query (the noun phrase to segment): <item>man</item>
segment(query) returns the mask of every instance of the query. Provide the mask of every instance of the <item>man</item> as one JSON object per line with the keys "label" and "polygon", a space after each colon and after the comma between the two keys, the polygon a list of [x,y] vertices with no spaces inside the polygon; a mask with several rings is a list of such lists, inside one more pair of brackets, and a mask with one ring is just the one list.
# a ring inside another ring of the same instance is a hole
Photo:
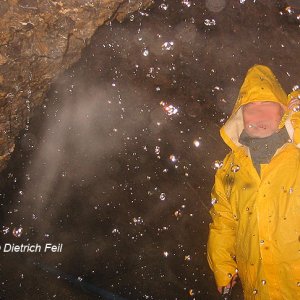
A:
{"label": "man", "polygon": [[210,212],[213,220],[210,226],[208,245],[208,262],[213,271],[219,292],[225,287],[234,286],[237,275],[241,280],[245,299],[266,299],[279,300],[287,299],[291,300],[300,299],[300,116],[297,110],[300,100],[300,91],[295,91],[287,97],[271,70],[265,66],[255,65],[248,72],[233,110],[232,114],[220,131],[222,138],[232,151],[224,158],[223,165],[216,173],[215,182],[212,192],[213,206]]}

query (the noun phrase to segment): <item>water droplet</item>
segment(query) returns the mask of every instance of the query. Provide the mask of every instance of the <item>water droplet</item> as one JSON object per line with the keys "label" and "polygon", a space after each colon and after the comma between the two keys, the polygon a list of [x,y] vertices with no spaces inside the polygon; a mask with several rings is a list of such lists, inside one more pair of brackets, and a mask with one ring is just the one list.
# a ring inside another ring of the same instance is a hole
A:
{"label": "water droplet", "polygon": [[191,5],[191,1],[189,0],[182,0],[182,4],[187,5],[185,6],[190,7]]}
{"label": "water droplet", "polygon": [[300,282],[297,282],[297,286],[300,287]]}
{"label": "water droplet", "polygon": [[192,296],[196,295],[195,294],[193,289],[190,289],[189,291],[189,295]]}
{"label": "water droplet", "polygon": [[214,170],[222,168],[223,164],[223,161],[216,160],[216,162],[215,160],[212,166],[212,167]]}
{"label": "water droplet", "polygon": [[169,105],[167,105],[167,103],[163,101],[161,101],[160,104],[167,113],[169,115],[173,115],[178,113],[179,109],[171,104]]}
{"label": "water droplet", "polygon": [[133,219],[134,225],[138,225],[143,224],[144,221],[143,220],[141,217],[136,217],[138,218],[134,217]]}
{"label": "water droplet", "polygon": [[166,251],[164,251],[163,255],[166,257],[170,256],[168,255],[170,254]]}
{"label": "water droplet", "polygon": [[176,162],[177,161],[177,157],[176,159],[175,155],[171,154],[173,155],[170,155],[169,159],[173,162]]}
{"label": "water droplet", "polygon": [[21,189],[19,192],[19,195],[23,195],[24,193]]}
{"label": "water droplet", "polygon": [[168,42],[163,43],[161,47],[163,51],[169,51],[174,49],[174,42],[172,41]]}
{"label": "water droplet", "polygon": [[3,226],[3,227],[2,231],[5,236],[9,231],[10,230],[9,227]]}
{"label": "water droplet", "polygon": [[291,6],[286,7],[285,9],[289,14],[293,14],[294,12],[294,11]]}
{"label": "water droplet", "polygon": [[163,201],[166,199],[166,194],[165,193],[161,193],[160,196],[160,200]]}
{"label": "water droplet", "polygon": [[193,143],[195,147],[199,147],[200,145],[200,141],[198,140],[194,140]]}
{"label": "water droplet", "polygon": [[120,234],[120,233],[119,229],[116,228],[112,230],[112,233],[115,234]]}
{"label": "water droplet", "polygon": [[184,259],[187,261],[190,261],[191,260],[191,256],[190,255],[186,255]]}
{"label": "water droplet", "polygon": [[255,296],[258,292],[258,290],[256,289],[255,290],[254,288],[253,293]]}
{"label": "water droplet", "polygon": [[204,24],[207,26],[215,26],[216,25],[216,21],[213,19],[209,20],[211,19],[205,19]]}
{"label": "water droplet", "polygon": [[211,204],[214,205],[219,202],[218,201],[216,198],[212,198],[211,200]]}
{"label": "water droplet", "polygon": [[164,3],[162,3],[159,7],[161,8],[159,9],[166,10],[168,9],[168,5]]}
{"label": "water droplet", "polygon": [[260,244],[263,245],[264,244],[264,240],[260,240]]}
{"label": "water droplet", "polygon": [[230,278],[232,278],[232,274],[230,273],[229,273],[226,275]]}
{"label": "water droplet", "polygon": [[144,49],[142,53],[143,53],[143,57],[144,55],[145,57],[149,55],[149,50],[148,49]]}
{"label": "water droplet", "polygon": [[241,168],[237,165],[233,165],[231,168],[231,171],[235,173],[239,171],[240,169]]}
{"label": "water droplet", "polygon": [[300,105],[296,105],[294,106],[293,106],[292,110],[295,112],[299,112],[300,110]]}
{"label": "water droplet", "polygon": [[157,146],[155,148],[155,154],[159,155],[160,153],[160,148],[161,147]]}
{"label": "water droplet", "polygon": [[261,281],[262,285],[266,285],[266,280],[263,280]]}
{"label": "water droplet", "polygon": [[15,227],[12,232],[12,233],[14,236],[19,238],[19,236],[20,238],[23,232],[23,228],[21,227],[17,228]]}
{"label": "water droplet", "polygon": [[182,215],[181,211],[180,210],[176,210],[178,211],[175,211],[174,215],[175,215],[177,219],[181,217]]}
{"label": "water droplet", "polygon": [[300,89],[299,85],[294,85],[296,86],[293,86],[292,90],[295,91],[299,89]]}

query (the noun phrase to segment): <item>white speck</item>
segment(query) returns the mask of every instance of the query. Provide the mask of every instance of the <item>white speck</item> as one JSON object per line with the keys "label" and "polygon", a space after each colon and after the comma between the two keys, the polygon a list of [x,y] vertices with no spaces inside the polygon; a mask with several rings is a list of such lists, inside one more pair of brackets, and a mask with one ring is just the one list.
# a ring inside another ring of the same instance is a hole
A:
{"label": "white speck", "polygon": [[145,56],[145,57],[149,55],[149,50],[148,49],[144,49],[143,52],[143,56]]}
{"label": "white speck", "polygon": [[216,160],[216,162],[215,160],[212,166],[212,167],[214,170],[222,168],[223,164],[223,161]]}
{"label": "white speck", "polygon": [[213,19],[209,20],[211,19],[205,19],[204,24],[207,26],[215,26],[216,25],[216,21]]}
{"label": "white speck", "polygon": [[166,257],[170,256],[168,255],[170,254],[166,251],[164,251],[163,255]]}
{"label": "white speck", "polygon": [[169,157],[172,162],[176,162],[177,161],[177,157],[176,159],[175,155],[171,154],[173,155],[169,155],[171,156]]}
{"label": "white speck", "polygon": [[160,148],[161,147],[157,146],[155,148],[155,154],[159,155],[160,153]]}
{"label": "white speck", "polygon": [[198,140],[194,140],[193,144],[194,144],[195,147],[199,147],[200,145],[200,141]]}
{"label": "white speck", "polygon": [[293,86],[292,90],[295,91],[299,89],[300,89],[299,85],[294,85],[296,86]]}
{"label": "white speck", "polygon": [[112,230],[112,233],[115,234],[120,234],[120,233],[119,229],[116,228]]}
{"label": "white speck", "polygon": [[191,5],[191,1],[189,0],[182,0],[182,4],[187,5],[185,6],[190,7]]}
{"label": "white speck", "polygon": [[214,205],[219,201],[215,198],[212,198],[211,200],[211,204]]}
{"label": "white speck", "polygon": [[293,106],[292,110],[295,112],[299,112],[300,110],[300,105],[296,105],[294,106]]}
{"label": "white speck", "polygon": [[165,193],[161,193],[160,196],[160,200],[163,201],[166,199],[166,194]]}
{"label": "white speck", "polygon": [[6,227],[4,225],[2,231],[5,236],[9,231],[10,230],[9,227]]}
{"label": "white speck", "polygon": [[237,165],[233,165],[231,168],[231,171],[235,173],[239,171],[240,169],[241,168]]}
{"label": "white speck", "polygon": [[144,221],[143,220],[141,217],[134,217],[133,219],[134,225],[138,225],[143,224]]}
{"label": "white speck", "polygon": [[12,232],[12,234],[16,237],[21,237],[21,236],[23,232],[23,228],[21,227],[17,228],[15,227]]}
{"label": "white speck", "polygon": [[167,10],[168,9],[168,5],[164,3],[162,3],[159,7],[163,10]]}
{"label": "white speck", "polygon": [[163,43],[161,47],[163,51],[169,51],[174,49],[174,42],[172,41],[168,42]]}

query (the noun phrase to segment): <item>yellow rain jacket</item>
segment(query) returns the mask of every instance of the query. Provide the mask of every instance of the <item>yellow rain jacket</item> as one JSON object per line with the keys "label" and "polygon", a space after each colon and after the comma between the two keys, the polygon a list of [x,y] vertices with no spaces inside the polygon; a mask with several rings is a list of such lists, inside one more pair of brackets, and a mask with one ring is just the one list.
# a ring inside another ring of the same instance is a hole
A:
{"label": "yellow rain jacket", "polygon": [[[237,271],[241,280],[246,300],[251,299],[293,300],[300,299],[300,120],[300,112],[289,113],[287,106],[291,98],[299,97],[300,92],[296,91],[287,96],[270,69],[261,65],[255,65],[248,72],[231,116],[220,130],[222,138],[232,151],[225,157],[222,167],[217,170],[212,195],[213,206],[210,211],[213,221],[210,225],[210,230],[208,244],[208,262],[214,273],[217,286],[226,286],[230,281],[232,277]],[[290,141],[277,150],[270,163],[261,165],[261,172],[259,176],[252,163],[248,147],[239,144],[239,137],[244,127],[241,106],[254,101],[272,101],[280,103],[286,111],[280,126],[285,126],[290,137]]]}

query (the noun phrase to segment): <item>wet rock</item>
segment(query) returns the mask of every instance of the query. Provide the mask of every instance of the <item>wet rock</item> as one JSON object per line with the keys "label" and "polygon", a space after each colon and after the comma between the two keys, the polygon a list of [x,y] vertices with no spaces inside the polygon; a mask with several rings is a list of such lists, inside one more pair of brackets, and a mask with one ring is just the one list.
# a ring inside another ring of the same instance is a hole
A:
{"label": "wet rock", "polygon": [[130,1],[122,0],[87,1],[83,0],[50,1],[26,0],[2,0],[0,4],[0,114],[0,171],[4,169],[7,161],[14,148],[14,139],[26,125],[35,108],[41,104],[52,81],[61,73],[80,58],[82,49],[89,43],[91,37],[97,28],[116,19],[121,23],[127,15],[137,10],[146,8],[152,4],[153,0],[134,0]]}

